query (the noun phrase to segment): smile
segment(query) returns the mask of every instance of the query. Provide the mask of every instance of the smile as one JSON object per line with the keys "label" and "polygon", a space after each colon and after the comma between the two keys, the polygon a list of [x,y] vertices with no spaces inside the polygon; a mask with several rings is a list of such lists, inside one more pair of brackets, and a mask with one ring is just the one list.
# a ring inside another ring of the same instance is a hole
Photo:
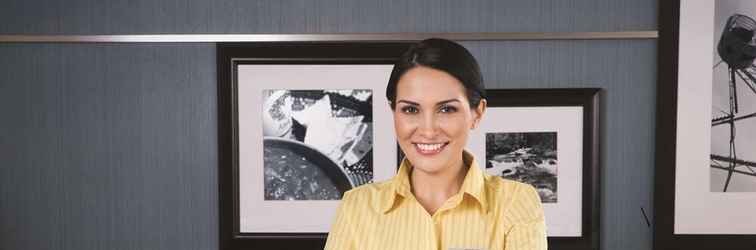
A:
{"label": "smile", "polygon": [[423,155],[433,155],[439,153],[444,149],[447,144],[448,146],[448,142],[444,143],[435,143],[431,144],[423,143],[413,143],[417,152]]}

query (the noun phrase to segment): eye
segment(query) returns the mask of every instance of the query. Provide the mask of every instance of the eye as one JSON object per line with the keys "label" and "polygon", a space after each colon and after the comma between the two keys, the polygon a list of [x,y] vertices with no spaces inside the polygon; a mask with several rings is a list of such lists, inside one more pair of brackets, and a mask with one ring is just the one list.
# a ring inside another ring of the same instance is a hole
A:
{"label": "eye", "polygon": [[445,105],[439,109],[439,112],[444,113],[452,113],[457,111],[456,107]]}
{"label": "eye", "polygon": [[419,111],[416,107],[412,106],[406,106],[401,108],[401,112],[410,114],[417,113]]}

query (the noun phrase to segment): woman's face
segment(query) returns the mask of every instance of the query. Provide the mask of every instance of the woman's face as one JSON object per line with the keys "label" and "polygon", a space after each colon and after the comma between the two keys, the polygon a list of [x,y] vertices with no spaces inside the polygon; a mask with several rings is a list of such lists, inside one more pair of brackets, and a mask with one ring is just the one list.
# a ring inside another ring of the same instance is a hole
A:
{"label": "woman's face", "polygon": [[486,103],[483,99],[478,107],[472,110],[467,99],[465,89],[461,82],[446,72],[427,67],[418,66],[408,70],[399,80],[397,84],[396,104],[393,113],[395,129],[400,146],[415,169],[431,174],[440,172],[462,162],[462,151],[466,144],[469,131],[477,125],[485,110]]}

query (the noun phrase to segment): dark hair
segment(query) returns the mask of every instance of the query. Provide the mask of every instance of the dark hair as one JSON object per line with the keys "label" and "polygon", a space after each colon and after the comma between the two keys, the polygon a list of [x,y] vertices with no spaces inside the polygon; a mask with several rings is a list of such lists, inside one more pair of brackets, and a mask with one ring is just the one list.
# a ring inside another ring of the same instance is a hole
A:
{"label": "dark hair", "polygon": [[391,108],[395,109],[397,84],[402,75],[411,69],[419,66],[423,66],[443,71],[451,75],[461,82],[465,89],[467,98],[472,109],[476,108],[479,104],[481,100],[486,98],[485,87],[478,63],[468,50],[459,44],[449,40],[435,38],[431,38],[419,42],[413,45],[401,55],[399,59],[395,64],[390,77],[386,90],[386,96],[390,103]]}

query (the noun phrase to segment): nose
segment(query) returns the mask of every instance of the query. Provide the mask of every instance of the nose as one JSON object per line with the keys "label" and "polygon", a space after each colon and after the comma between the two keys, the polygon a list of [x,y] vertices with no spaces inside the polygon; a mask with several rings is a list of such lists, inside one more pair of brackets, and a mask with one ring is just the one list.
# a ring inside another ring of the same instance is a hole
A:
{"label": "nose", "polygon": [[425,138],[432,139],[436,137],[438,130],[438,122],[436,116],[431,112],[426,112],[422,119],[422,120],[418,128],[418,134]]}

